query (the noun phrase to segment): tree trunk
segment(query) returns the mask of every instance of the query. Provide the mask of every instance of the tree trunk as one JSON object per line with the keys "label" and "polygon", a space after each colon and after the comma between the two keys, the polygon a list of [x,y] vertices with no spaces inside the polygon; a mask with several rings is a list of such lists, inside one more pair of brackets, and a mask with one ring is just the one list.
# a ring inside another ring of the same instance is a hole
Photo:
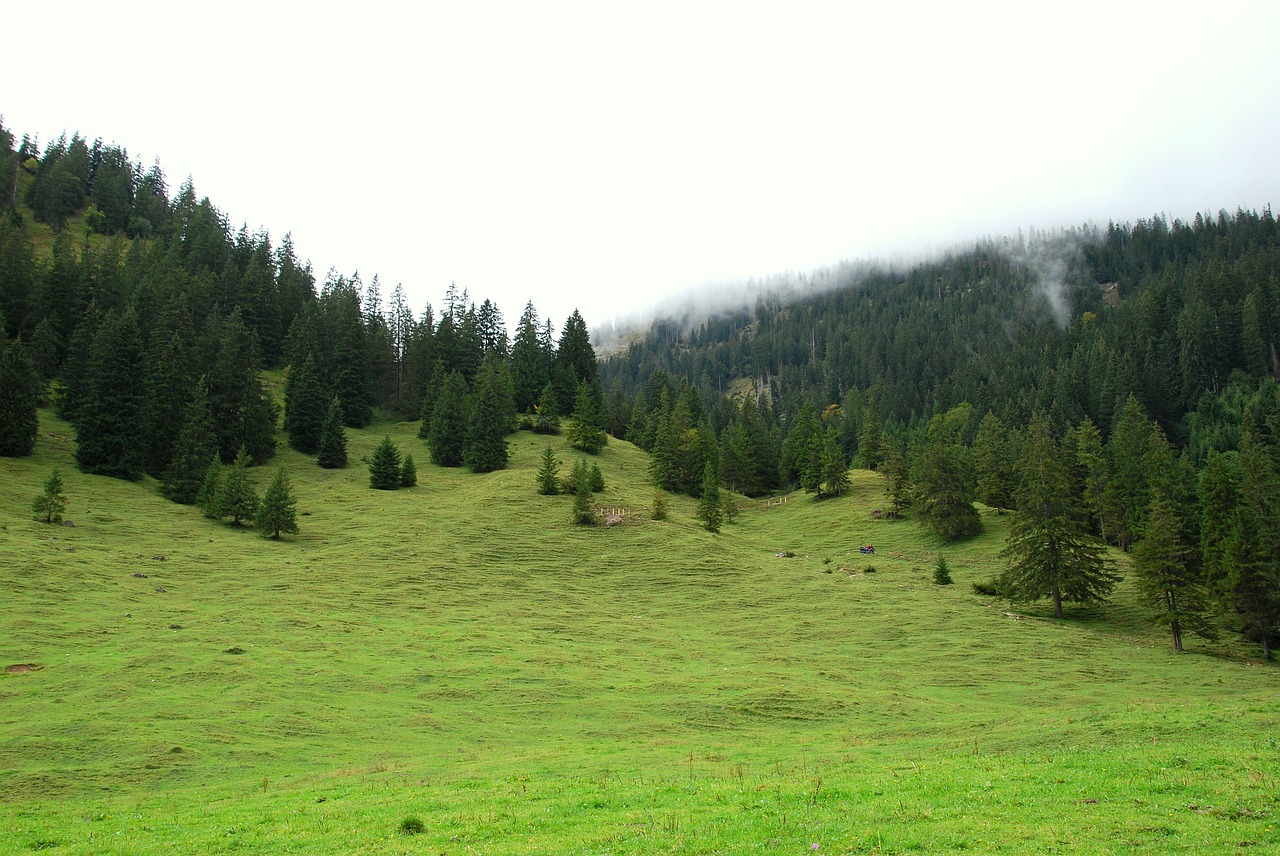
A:
{"label": "tree trunk", "polygon": [[1172,621],[1171,627],[1175,650],[1178,654],[1183,652],[1182,635],[1179,622],[1176,617]]}
{"label": "tree trunk", "polygon": [[1062,598],[1060,585],[1055,582],[1053,589],[1053,594],[1054,612],[1055,618],[1061,619],[1063,617]]}

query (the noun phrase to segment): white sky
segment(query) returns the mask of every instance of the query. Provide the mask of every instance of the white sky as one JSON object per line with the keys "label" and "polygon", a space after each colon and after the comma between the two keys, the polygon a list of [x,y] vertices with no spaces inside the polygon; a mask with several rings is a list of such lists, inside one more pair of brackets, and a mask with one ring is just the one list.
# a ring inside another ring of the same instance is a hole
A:
{"label": "white sky", "polygon": [[440,3],[86,3],[75,0],[5,36],[0,114],[13,132],[38,134],[43,145],[64,130],[121,144],[147,165],[157,156],[174,192],[187,174],[238,227],[267,228],[275,243],[288,231],[321,280],[328,268],[380,277],[384,298],[402,282],[417,313],[429,299],[437,308],[450,281],[498,304],[512,325],[528,300],[559,329],[575,306],[593,327],[700,286],[876,256],[920,252],[983,235],[1168,213],[1176,217],[1280,203],[1280,2],[934,3],[454,2]]}

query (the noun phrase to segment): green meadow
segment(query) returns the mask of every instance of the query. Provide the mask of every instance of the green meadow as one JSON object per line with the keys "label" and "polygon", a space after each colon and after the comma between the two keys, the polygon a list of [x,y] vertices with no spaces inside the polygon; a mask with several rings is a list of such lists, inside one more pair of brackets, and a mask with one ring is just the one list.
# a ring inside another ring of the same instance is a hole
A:
{"label": "green meadow", "polygon": [[[45,411],[35,455],[0,463],[0,852],[78,854],[216,853],[593,854],[668,853],[1203,853],[1280,851],[1280,671],[1237,640],[1192,641],[1178,656],[1161,630],[1145,623],[1128,586],[1105,606],[1071,611],[1063,622],[975,594],[971,584],[995,575],[1007,519],[984,509],[984,534],[947,547],[910,522],[875,518],[884,501],[880,476],[855,471],[853,495],[820,502],[800,493],[773,504],[737,498],[741,513],[716,536],[698,526],[693,500],[672,496],[670,520],[653,522],[646,455],[616,440],[598,457],[607,485],[597,501],[621,517],[615,526],[573,526],[570,496],[538,496],[534,477],[548,439],[523,431],[511,437],[511,468],[484,476],[433,467],[412,423],[383,423],[349,434],[350,468],[329,472],[290,450],[280,451],[298,499],[300,534],[275,542],[163,500],[152,482],[129,483],[78,473],[71,428]],[[369,490],[365,459],[385,433],[417,461],[419,486],[392,492]],[[64,474],[69,526],[33,522],[29,507],[54,466]],[[956,585],[933,584],[937,556],[946,556]],[[551,438],[566,474],[577,455]],[[275,465],[253,471],[260,491]]]}

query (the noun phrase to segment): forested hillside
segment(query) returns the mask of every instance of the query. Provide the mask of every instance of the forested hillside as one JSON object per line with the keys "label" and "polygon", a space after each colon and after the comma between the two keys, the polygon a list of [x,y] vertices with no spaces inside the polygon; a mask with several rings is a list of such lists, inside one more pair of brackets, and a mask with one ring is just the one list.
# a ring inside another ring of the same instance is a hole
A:
{"label": "forested hillside", "polygon": [[[35,406],[47,395],[76,430],[76,460],[82,471],[131,479],[151,474],[174,501],[190,503],[212,457],[230,464],[242,448],[255,464],[271,458],[281,418],[290,446],[317,455],[331,406],[341,415],[334,429],[368,426],[377,407],[399,418],[423,420],[423,433],[437,462],[488,470],[505,465],[500,439],[515,428],[514,414],[541,408],[547,426],[586,407],[585,422],[595,422],[600,396],[595,359],[585,321],[574,311],[556,339],[551,320],[541,321],[531,301],[525,306],[512,342],[500,309],[488,299],[477,306],[464,289],[449,288],[438,318],[430,305],[415,315],[398,283],[384,303],[380,281],[329,271],[318,285],[309,263],[298,259],[288,235],[275,244],[266,233],[232,228],[226,215],[185,181],[172,196],[158,162],[146,170],[118,146],[65,134],[43,148],[0,127],[0,315],[5,338],[4,454],[26,454],[35,440]],[[285,369],[283,414],[263,379],[263,369]],[[448,399],[449,403],[433,421],[435,402]],[[345,457],[335,456],[325,465],[345,465]],[[457,438],[458,455],[445,450]]]}
{"label": "forested hillside", "polygon": [[[822,496],[843,491],[837,477],[848,462],[884,472],[888,512],[912,514],[948,541],[973,533],[980,524],[973,502],[1025,512],[1032,496],[1058,495],[1057,513],[1078,518],[1072,538],[1099,537],[1134,553],[1135,569],[1149,580],[1152,608],[1177,629],[1219,607],[1266,650],[1274,639],[1280,614],[1280,406],[1276,339],[1280,324],[1280,232],[1270,209],[1182,221],[1164,219],[977,242],[972,249],[901,270],[851,271],[837,288],[787,300],[768,298],[691,326],[665,321],[601,365],[611,431],[653,452],[654,478],[670,489],[698,493],[701,462],[716,460],[723,483],[753,496],[798,486]],[[1060,597],[1070,574],[1055,582],[1041,580],[1020,591],[1011,575],[992,584],[1008,597]],[[1061,461],[1048,494],[1027,479],[1046,453]],[[1079,601],[1104,597],[1106,586],[1077,591]]]}

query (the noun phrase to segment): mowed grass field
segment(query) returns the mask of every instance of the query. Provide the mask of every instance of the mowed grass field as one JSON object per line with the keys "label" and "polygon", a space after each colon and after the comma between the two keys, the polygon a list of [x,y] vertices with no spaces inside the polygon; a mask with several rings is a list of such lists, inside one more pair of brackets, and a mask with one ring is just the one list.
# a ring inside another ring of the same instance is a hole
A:
{"label": "mowed grass field", "polygon": [[[643,452],[614,440],[598,458],[608,486],[597,501],[622,513],[620,525],[585,529],[571,524],[571,498],[537,496],[534,476],[548,438],[514,434],[510,469],[485,476],[433,467],[412,423],[383,423],[350,434],[351,468],[326,472],[290,450],[280,452],[298,499],[300,534],[276,543],[161,499],[153,482],[127,483],[76,472],[72,429],[45,412],[35,456],[0,463],[0,853],[592,853],[1280,852],[1280,671],[1229,639],[1174,655],[1163,632],[1144,624],[1127,585],[1108,606],[1076,611],[1064,622],[973,594],[971,583],[996,574],[1006,519],[985,512],[983,536],[946,547],[908,521],[873,520],[884,494],[877,475],[855,471],[853,496],[820,502],[799,493],[774,506],[739,498],[742,513],[717,536],[698,526],[692,500],[673,496],[669,521],[649,520],[653,494]],[[385,432],[416,459],[420,485],[393,493],[369,490],[366,459]],[[55,465],[64,473],[70,526],[39,525],[29,508]],[[947,556],[956,585],[932,584],[936,556]],[[552,437],[566,473],[576,454]],[[856,550],[869,541],[879,549],[870,560]],[[253,471],[263,489],[274,466]]]}

